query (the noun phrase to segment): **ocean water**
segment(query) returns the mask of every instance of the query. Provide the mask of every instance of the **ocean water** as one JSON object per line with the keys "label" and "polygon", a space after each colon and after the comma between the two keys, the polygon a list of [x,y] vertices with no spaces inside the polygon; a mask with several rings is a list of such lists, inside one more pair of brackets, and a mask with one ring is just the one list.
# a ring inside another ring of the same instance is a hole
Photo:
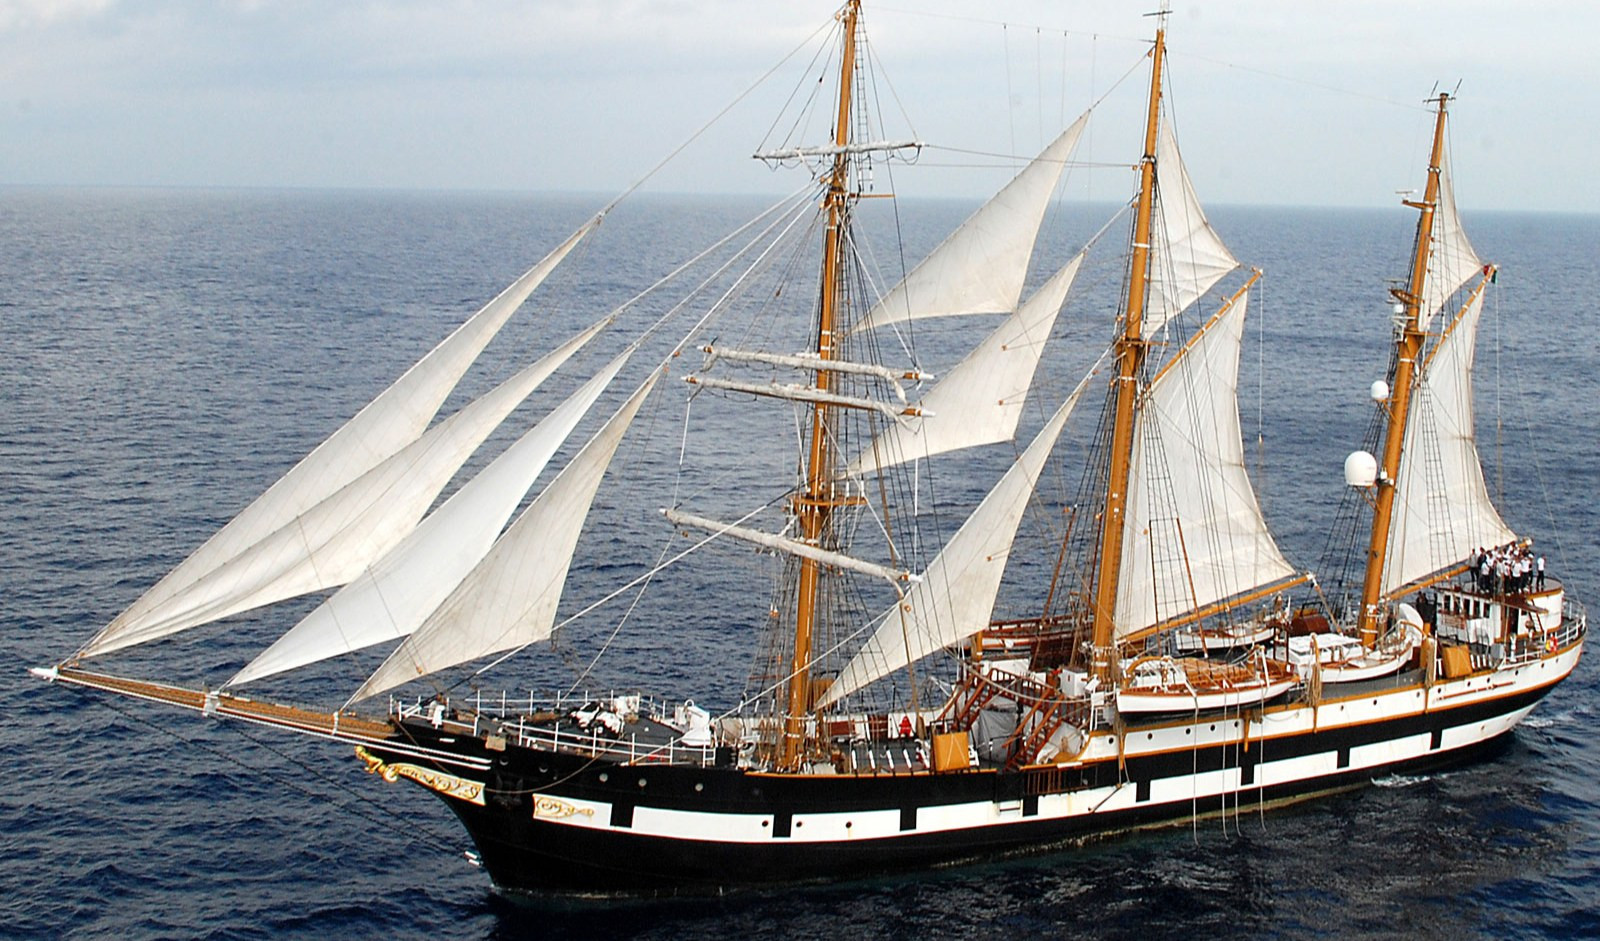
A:
{"label": "ocean water", "polygon": [[[24,672],[66,656],[433,344],[599,206],[585,197],[368,193],[0,189],[0,553],[0,624],[12,655],[0,683],[7,700],[0,821],[0,937],[29,938],[975,937],[1600,937],[1600,727],[1594,657],[1533,712],[1498,759],[1436,775],[1385,778],[1364,789],[1294,805],[1119,836],[1041,855],[865,882],[653,903],[505,900],[463,856],[469,844],[443,805],[421,790],[368,777],[346,748],[44,684]],[[1386,363],[1386,283],[1405,270],[1413,213],[1219,207],[1211,218],[1238,255],[1266,271],[1241,372],[1241,410],[1265,510],[1291,561],[1314,566],[1340,493],[1340,464],[1368,424],[1367,388]],[[1465,222],[1481,255],[1503,266],[1478,347],[1479,445],[1509,524],[1535,538],[1575,597],[1600,599],[1596,507],[1600,348],[1593,310],[1600,218],[1469,213]],[[756,207],[749,201],[653,197],[625,207],[511,325],[463,396],[634,294],[657,272]],[[749,665],[747,629],[765,610],[729,572],[708,592],[684,591],[681,620],[641,617],[614,644],[593,682],[625,682],[633,665],[666,691],[726,706]],[[308,601],[240,619],[236,631],[197,630],[116,661],[127,670],[193,684],[219,681],[308,608]],[[1110,317],[1103,304],[1063,316],[1045,373],[1059,382],[1092,360]],[[586,664],[605,631],[579,635],[527,663],[526,686],[561,682]],[[583,549],[579,593],[641,562],[627,532]],[[908,243],[929,245],[970,206],[908,205],[902,220]],[[358,680],[359,659],[281,686],[283,695],[324,700]],[[1045,238],[1060,257],[1095,224],[1070,218]],[[670,397],[640,435],[673,436],[683,405]],[[729,446],[725,472],[782,463]],[[990,479],[978,457],[971,480],[946,479],[949,489],[979,494]],[[597,515],[627,521],[627,500],[603,495]],[[647,298],[640,317],[666,312]]]}

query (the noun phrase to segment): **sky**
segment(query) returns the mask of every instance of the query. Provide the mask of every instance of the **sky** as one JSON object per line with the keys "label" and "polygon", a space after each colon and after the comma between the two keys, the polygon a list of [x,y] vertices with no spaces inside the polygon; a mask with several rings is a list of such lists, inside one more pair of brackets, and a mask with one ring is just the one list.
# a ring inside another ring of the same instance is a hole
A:
{"label": "sky", "polygon": [[[0,185],[329,187],[617,193],[640,179],[738,98],[738,103],[645,186],[671,192],[787,193],[801,183],[748,157],[757,148],[824,141],[785,135],[816,84],[806,71],[836,7],[830,0],[0,0]],[[1458,199],[1472,209],[1598,212],[1600,189],[1580,179],[1600,130],[1600,58],[1591,54],[1600,6],[1584,0],[1425,0],[1172,0],[1168,99],[1194,183],[1207,204],[1391,207],[1399,190],[1421,187],[1431,120],[1423,101],[1436,88],[1459,91],[1451,110],[1451,148]],[[1089,194],[1121,199],[1138,142],[1136,114],[1147,79],[1139,63],[1154,30],[1156,0],[868,0],[873,100],[881,104],[884,137],[926,141],[927,194],[974,197],[993,187],[938,168],[1030,155],[1087,106],[1107,95],[1077,159],[1109,167],[1084,174]]]}

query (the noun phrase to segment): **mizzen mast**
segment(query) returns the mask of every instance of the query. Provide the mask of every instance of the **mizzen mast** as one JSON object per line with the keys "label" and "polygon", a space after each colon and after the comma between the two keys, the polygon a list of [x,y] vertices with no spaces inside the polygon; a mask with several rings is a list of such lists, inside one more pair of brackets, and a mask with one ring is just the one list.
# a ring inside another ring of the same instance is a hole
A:
{"label": "mizzen mast", "polygon": [[1364,578],[1359,622],[1360,638],[1368,647],[1376,641],[1382,619],[1381,596],[1395,501],[1395,483],[1398,477],[1411,395],[1425,334],[1422,326],[1424,293],[1440,191],[1441,168],[1448,94],[1440,93],[1436,100],[1437,116],[1425,193],[1421,201],[1404,200],[1404,205],[1420,210],[1412,268],[1407,287],[1390,289],[1401,308],[1397,316],[1396,363],[1386,408],[1388,420],[1380,462],[1375,505]]}
{"label": "mizzen mast", "polygon": [[1120,573],[1139,384],[1148,347],[1143,335],[1143,320],[1149,273],[1162,74],[1165,28],[1157,29],[1154,47],[1145,144],[1140,169],[1140,181],[1122,333],[1113,347],[1117,370],[1112,393],[1115,399],[1110,458],[1104,509],[1100,519],[1099,552],[1092,616],[1092,670],[1101,679],[1110,679],[1114,657],[1116,600]]}
{"label": "mizzen mast", "polygon": [[[850,136],[857,28],[861,0],[848,0],[842,13],[843,43],[840,70],[834,161],[823,203],[827,219],[824,241],[815,351],[819,360],[836,359],[835,339],[843,298],[844,282],[842,263],[844,233],[849,211]],[[796,600],[794,648],[789,675],[780,766],[786,769],[798,768],[804,753],[806,720],[811,706],[811,662],[815,629],[819,620],[821,563],[809,558],[800,558]],[[803,542],[820,547],[837,500],[831,443],[831,408],[821,400],[813,404],[804,491],[795,496],[793,506]],[[822,393],[831,392],[833,373],[824,367],[815,372],[814,389]]]}

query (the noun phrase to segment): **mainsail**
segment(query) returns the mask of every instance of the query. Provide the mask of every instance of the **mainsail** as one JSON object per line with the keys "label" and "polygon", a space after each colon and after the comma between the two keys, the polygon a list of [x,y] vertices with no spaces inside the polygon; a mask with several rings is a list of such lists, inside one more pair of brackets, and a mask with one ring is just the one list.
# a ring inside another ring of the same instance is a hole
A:
{"label": "mainsail", "polygon": [[496,542],[487,555],[349,699],[354,703],[422,676],[493,653],[516,648],[549,637],[579,535],[601,480],[622,437],[661,373],[651,375]]}
{"label": "mainsail", "polygon": [[1180,157],[1174,132],[1169,122],[1162,122],[1157,150],[1158,173],[1154,217],[1150,234],[1153,257],[1150,273],[1150,300],[1143,319],[1143,336],[1149,338],[1240,264],[1209,223]]}
{"label": "mainsail", "polygon": [[1045,462],[1072,411],[1094,373],[1084,378],[1027,448],[932,561],[912,588],[880,620],[879,627],[846,666],[817,705],[823,707],[906,665],[975,634],[987,626],[1016,531]]}
{"label": "mainsail", "polygon": [[618,357],[462,487],[405,538],[292,628],[227,683],[236,685],[411,634],[486,553],[544,467],[625,363],[631,350]]}
{"label": "mainsail", "polygon": [[1235,296],[1152,381],[1146,393],[1135,433],[1116,613],[1117,638],[1124,638],[1169,618],[1294,574],[1278,549],[1266,525],[1246,470],[1236,398],[1238,364],[1248,297],[1247,288]]}
{"label": "mainsail", "polygon": [[600,221],[597,215],[468,320],[288,472],[118,616],[79,651],[79,656],[96,655],[162,637],[194,625],[172,606],[175,597],[333,495],[417,439],[478,355],[529,295]]}
{"label": "mainsail", "polygon": [[1411,396],[1402,461],[1395,485],[1395,501],[1382,586],[1385,594],[1473,554],[1479,548],[1503,545],[1516,539],[1491,502],[1475,444],[1471,378],[1476,334],[1484,296],[1481,282],[1425,361]]}
{"label": "mainsail", "polygon": [[1087,113],[1071,125],[1010,182],[958,228],[876,304],[854,327],[853,332],[875,329],[893,323],[921,318],[964,314],[1009,313],[1015,310],[1023,289],[1028,262],[1050,197],[1088,119]]}
{"label": "mainsail", "polygon": [[848,466],[848,475],[960,449],[1012,439],[1045,344],[1086,253],[1080,252],[975,348],[923,397],[917,406],[926,417],[894,423],[873,440]]}
{"label": "mainsail", "polygon": [[1446,302],[1466,281],[1483,268],[1483,264],[1468,240],[1460,220],[1453,192],[1448,160],[1444,159],[1440,163],[1437,201],[1432,232],[1432,243],[1424,285],[1420,327],[1425,331]]}

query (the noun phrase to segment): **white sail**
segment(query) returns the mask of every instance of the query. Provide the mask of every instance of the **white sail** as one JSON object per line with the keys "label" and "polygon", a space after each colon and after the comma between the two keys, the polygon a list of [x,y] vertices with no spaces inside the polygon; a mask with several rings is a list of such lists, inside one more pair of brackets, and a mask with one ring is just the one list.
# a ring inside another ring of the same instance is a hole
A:
{"label": "white sail", "polygon": [[346,583],[411,532],[444,487],[477,448],[544,380],[610,322],[607,318],[585,329],[551,353],[433,427],[420,438],[153,609],[137,628],[125,631],[95,651],[104,652],[140,643],[283,600]]}
{"label": "white sail", "polygon": [[1246,470],[1236,396],[1238,365],[1248,294],[1242,291],[1152,380],[1136,425],[1115,623],[1119,639],[1174,616],[1291,575],[1293,571],[1276,546],[1264,520]]}
{"label": "white sail", "polygon": [[1468,240],[1460,221],[1454,196],[1447,158],[1441,162],[1438,193],[1427,272],[1423,287],[1422,330],[1427,330],[1433,318],[1465,282],[1484,267]]}
{"label": "white sail", "polygon": [[1152,221],[1149,301],[1143,320],[1143,335],[1148,339],[1173,317],[1178,315],[1239,263],[1208,222],[1179,154],[1175,134],[1169,122],[1163,122],[1158,139],[1156,214]]}
{"label": "white sail", "polygon": [[1482,288],[1473,295],[1428,358],[1413,389],[1395,495],[1387,558],[1382,585],[1385,593],[1470,556],[1479,548],[1503,545],[1517,538],[1491,503],[1475,443],[1471,379],[1476,334],[1483,298]]}
{"label": "white sail", "polygon": [[631,350],[618,357],[462,487],[395,546],[298,623],[227,683],[237,685],[411,634],[485,555],[545,466],[625,363]]}
{"label": "white sail", "polygon": [[852,475],[959,449],[1010,440],[1014,435],[1030,385],[1059,311],[1083,260],[1085,252],[1080,252],[946,375],[917,404],[926,417],[891,424],[846,469]]}
{"label": "white sail", "polygon": [[431,673],[496,652],[516,648],[549,637],[578,538],[600,482],[628,426],[661,373],[648,378],[490,549],[489,553],[351,697],[352,703]]}
{"label": "white sail", "polygon": [[78,652],[85,657],[156,639],[191,625],[160,629],[160,622],[171,620],[166,605],[171,599],[416,440],[478,355],[531,293],[601,219],[596,216],[456,330],[288,472],[118,616]]}
{"label": "white sail", "polygon": [[1087,112],[1065,131],[985,205],[981,207],[880,300],[853,329],[857,332],[917,318],[967,314],[1014,312],[1023,288],[1028,262],[1051,195],[1088,118]]}
{"label": "white sail", "polygon": [[817,705],[822,708],[913,662],[987,628],[1016,531],[1040,473],[1066,421],[1094,374],[1084,379],[934,559],[911,589],[881,618],[878,629],[844,668]]}

